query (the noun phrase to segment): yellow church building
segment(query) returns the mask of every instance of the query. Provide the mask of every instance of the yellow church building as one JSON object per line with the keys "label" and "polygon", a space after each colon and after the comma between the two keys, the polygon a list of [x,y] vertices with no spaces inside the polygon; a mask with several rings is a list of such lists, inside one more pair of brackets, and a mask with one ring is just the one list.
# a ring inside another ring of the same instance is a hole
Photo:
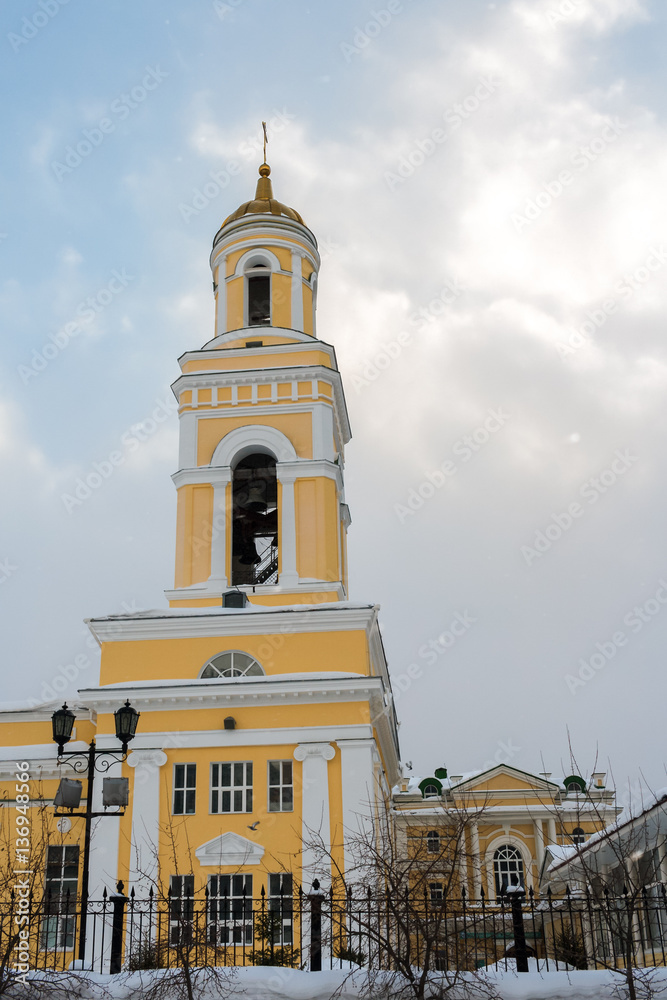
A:
{"label": "yellow church building", "polygon": [[[141,899],[151,891],[181,899],[276,897],[351,868],[350,844],[375,814],[395,824],[402,836],[423,837],[434,846],[448,833],[447,809],[471,808],[459,885],[471,893],[500,891],[503,872],[536,884],[546,845],[588,834],[615,815],[610,793],[595,785],[574,791],[503,765],[483,775],[449,777],[443,768],[420,782],[404,777],[399,761],[398,728],[376,606],[348,600],[346,537],[350,519],[344,491],[344,454],[351,432],[334,348],[317,338],[316,313],[320,259],[315,238],[297,211],[274,199],[268,164],[261,165],[255,196],[228,216],[215,236],[210,260],[215,300],[215,329],[201,349],[184,353],[173,389],[179,407],[180,447],[174,480],[177,496],[175,579],[164,609],[91,618],[87,624],[101,648],[100,684],[79,690],[73,730],[63,749],[84,753],[93,738],[98,750],[118,751],[114,714],[128,702],[140,718],[125,760],[107,758],[106,777],[128,780],[128,803],[119,816],[103,806],[103,781],[96,780],[90,809],[96,814],[87,853],[82,817],[52,808],[60,778],[78,776],[59,761],[51,729],[54,703],[0,713],[0,777],[6,806],[21,808],[21,830],[31,827],[32,849],[43,852],[31,884],[38,893],[81,895],[84,851],[89,862],[88,897],[98,900],[120,880]],[[76,931],[67,920],[41,934],[39,948],[74,952]],[[3,811],[2,842],[12,860],[17,828],[11,807]],[[602,812],[581,811],[582,799],[601,805]]]}
{"label": "yellow church building", "polygon": [[[255,197],[226,218],[214,239],[210,260],[216,308],[214,336],[180,358],[181,375],[172,387],[179,404],[180,448],[174,482],[177,493],[175,581],[166,609],[92,618],[87,622],[102,651],[99,685],[80,690],[74,731],[64,750],[81,749],[94,737],[98,748],[117,748],[113,713],[128,700],[141,717],[126,763],[113,762],[106,776],[129,778],[129,803],[122,818],[102,817],[94,821],[90,854],[90,899],[122,880],[140,896],[156,885],[173,893],[242,892],[254,897],[327,876],[308,846],[317,838],[345,868],[344,831],[353,830],[376,808],[384,809],[400,773],[397,726],[376,606],[347,600],[346,534],[351,520],[344,493],[344,450],[351,432],[334,348],[316,337],[316,304],[320,259],[315,238],[297,211],[274,199],[269,165],[262,164]],[[15,762],[30,763],[31,792],[52,802],[60,776],[77,777],[59,764],[51,733],[53,704],[0,715],[6,799],[13,802]],[[83,820],[49,819],[47,887],[56,892],[81,890],[77,864],[83,848]],[[99,780],[92,809],[103,813]]]}

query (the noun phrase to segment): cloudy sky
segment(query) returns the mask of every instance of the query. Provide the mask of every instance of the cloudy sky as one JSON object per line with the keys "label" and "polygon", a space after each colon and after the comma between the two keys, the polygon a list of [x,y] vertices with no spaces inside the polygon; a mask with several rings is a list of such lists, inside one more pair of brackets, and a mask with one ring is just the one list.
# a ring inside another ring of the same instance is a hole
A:
{"label": "cloudy sky", "polygon": [[[529,770],[570,773],[568,739],[583,769],[613,771],[617,783],[666,785],[664,724],[667,609],[667,525],[665,515],[667,235],[666,10],[662,0],[401,0],[318,2],[251,0],[143,0],[25,0],[2,4],[0,77],[3,84],[0,243],[3,350],[0,365],[0,605],[3,615],[3,700],[72,693],[92,682],[98,665],[82,620],[93,615],[165,606],[163,589],[172,586],[177,432],[170,391],[180,353],[202,346],[214,334],[209,245],[223,218],[254,191],[261,119],[269,120],[274,191],[302,214],[323,248],[318,335],[337,348],[354,434],[346,459],[352,599],[378,603],[401,716],[402,757],[424,774],[443,763],[457,774],[503,759]],[[88,497],[76,484],[106,464],[116,450],[123,459]]]}

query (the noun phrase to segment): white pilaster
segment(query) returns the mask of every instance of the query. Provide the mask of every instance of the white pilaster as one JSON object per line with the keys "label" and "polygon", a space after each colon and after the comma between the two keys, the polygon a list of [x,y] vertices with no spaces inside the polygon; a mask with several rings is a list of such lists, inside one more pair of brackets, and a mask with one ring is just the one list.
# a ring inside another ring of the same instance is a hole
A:
{"label": "white pilaster", "polygon": [[298,745],[294,752],[294,759],[302,763],[302,776],[301,780],[302,798],[302,885],[307,893],[314,878],[330,878],[330,863],[325,859],[331,847],[328,772],[328,763],[335,755],[335,748],[328,743],[304,743]]}
{"label": "white pilaster", "polygon": [[211,574],[208,582],[224,591],[228,585],[226,573],[227,559],[226,543],[227,537],[227,489],[232,479],[232,468],[218,468],[212,478],[214,490],[213,517],[211,539]]}
{"label": "white pilaster", "polygon": [[302,268],[302,254],[292,251],[291,257],[292,265],[291,308],[291,328],[304,332],[303,293]]}
{"label": "white pilaster", "polygon": [[319,402],[313,406],[312,420],[313,442],[313,459],[333,462],[335,458],[333,418],[333,408],[327,403]]}
{"label": "white pilaster", "polygon": [[184,469],[195,468],[197,465],[197,414],[192,411],[184,411],[179,418],[179,469]]}
{"label": "white pilaster", "polygon": [[537,878],[539,879],[544,858],[544,851],[545,847],[543,827],[541,818],[534,820],[534,832],[536,852],[537,870]]}
{"label": "white pilaster", "polygon": [[482,860],[480,854],[479,831],[478,823],[474,820],[471,824],[471,848],[473,868],[473,897],[476,902],[481,898],[482,880],[482,869],[481,871]]}
{"label": "white pilaster", "polygon": [[217,313],[216,336],[220,336],[227,331],[227,306],[226,283],[226,256],[222,256],[218,262],[218,275],[217,300]]}
{"label": "white pilaster", "polygon": [[296,586],[299,582],[296,559],[296,517],[294,487],[295,476],[284,471],[278,462],[277,469],[277,477],[281,485],[281,498],[279,542],[281,558],[281,568],[279,578],[279,582],[282,587]]}
{"label": "white pilaster", "polygon": [[373,758],[374,740],[370,739],[336,741],[341,754],[342,808],[345,874],[347,879],[353,878],[353,869],[360,862],[359,849],[365,838],[372,834],[373,824],[373,808],[376,798]]}
{"label": "white pilaster", "polygon": [[132,804],[131,856],[130,863],[130,885],[126,888],[128,892],[133,887],[140,898],[147,896],[152,885],[154,890],[158,874],[157,853],[160,837],[159,817],[160,813],[160,769],[167,761],[167,755],[161,750],[136,749],[130,755],[127,762],[129,766],[135,768],[134,790]]}

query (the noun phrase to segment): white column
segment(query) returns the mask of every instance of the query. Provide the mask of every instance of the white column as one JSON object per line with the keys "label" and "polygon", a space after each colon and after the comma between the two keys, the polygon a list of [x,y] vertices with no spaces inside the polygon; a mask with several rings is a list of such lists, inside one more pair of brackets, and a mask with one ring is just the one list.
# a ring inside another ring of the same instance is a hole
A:
{"label": "white column", "polygon": [[220,336],[227,331],[227,306],[226,283],[226,263],[227,257],[223,256],[219,261],[218,272],[217,303],[217,313],[216,336]]}
{"label": "white column", "polygon": [[214,490],[213,515],[211,546],[211,572],[208,583],[224,591],[228,586],[226,571],[226,561],[227,557],[226,546],[228,517],[226,504],[227,488],[231,482],[232,476],[231,468],[218,468],[215,472],[212,482]]}
{"label": "white column", "polygon": [[[110,815],[92,819],[88,887],[90,901],[100,902],[105,888],[109,894],[115,892],[118,878],[118,862],[120,831],[120,818]],[[102,920],[95,913],[99,907],[90,907],[88,916],[86,946],[86,965],[91,966],[95,958],[99,969],[100,953],[99,937],[102,931]],[[102,795],[104,777],[122,777],[122,765],[120,761],[114,761],[106,772],[95,771],[93,799],[93,812],[103,812]],[[97,748],[120,750],[119,744],[113,735],[102,735],[96,739]],[[96,955],[93,954],[93,938],[97,937]],[[104,963],[108,960],[108,945],[104,953]],[[101,763],[106,760],[102,756]]]}
{"label": "white column", "polygon": [[281,485],[281,499],[279,543],[281,558],[281,568],[279,578],[279,584],[285,587],[296,586],[299,582],[296,560],[296,517],[294,487],[295,477],[282,471],[279,463],[277,469],[277,477]]}
{"label": "white column", "polygon": [[160,769],[167,761],[167,755],[161,750],[136,749],[130,755],[127,762],[129,766],[135,768],[132,816],[130,873],[130,884],[125,888],[128,893],[133,886],[139,899],[147,896],[151,885],[155,891],[158,872],[157,855],[160,837],[159,817],[160,813]]}
{"label": "white column", "polygon": [[305,893],[310,891],[313,879],[324,877],[330,879],[331,864],[327,857],[331,849],[328,774],[328,763],[335,755],[335,748],[328,743],[306,743],[297,745],[293,757],[302,764],[302,885]]}
{"label": "white column", "polygon": [[482,869],[481,871],[482,860],[480,854],[479,831],[478,823],[474,820],[471,825],[471,849],[473,869],[473,897],[476,902],[481,898],[482,880]]}
{"label": "white column", "polygon": [[555,818],[552,815],[548,820],[547,826],[548,832],[548,839],[549,843],[556,845],[557,843],[557,834]]}
{"label": "white column", "polygon": [[545,847],[543,827],[541,818],[534,820],[534,832],[536,852],[537,870],[538,885],[544,858],[544,853]]}
{"label": "white column", "polygon": [[352,871],[360,864],[360,850],[365,838],[372,836],[373,826],[373,815],[376,798],[373,758],[374,741],[370,739],[336,741],[341,754],[342,813],[344,852],[344,862],[346,879],[353,878]]}
{"label": "white column", "polygon": [[303,299],[302,262],[302,254],[292,251],[291,257],[292,265],[291,308],[291,328],[303,332],[304,328]]}

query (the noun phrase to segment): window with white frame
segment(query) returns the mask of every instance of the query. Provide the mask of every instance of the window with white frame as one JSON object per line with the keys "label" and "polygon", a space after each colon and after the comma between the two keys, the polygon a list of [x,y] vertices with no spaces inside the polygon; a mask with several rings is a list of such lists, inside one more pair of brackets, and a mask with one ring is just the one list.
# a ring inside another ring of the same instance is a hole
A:
{"label": "window with white frame", "polygon": [[268,875],[268,910],[271,915],[271,932],[274,944],[281,946],[292,945],[293,941],[293,877],[291,873],[277,873]]}
{"label": "window with white frame", "polygon": [[504,844],[495,851],[493,858],[493,864],[496,892],[501,895],[510,887],[524,885],[524,870],[523,861],[519,850],[511,845]]}
{"label": "window with white frame", "polygon": [[439,853],[440,849],[440,837],[438,831],[428,831],[426,838],[427,853]]}
{"label": "window with white frame", "polygon": [[211,764],[211,813],[227,813],[252,812],[253,804],[253,762],[221,762]]}
{"label": "window with white frame", "polygon": [[171,947],[190,943],[192,939],[194,914],[194,875],[171,875],[170,880],[169,907],[170,928],[169,937]]}
{"label": "window with white frame", "polygon": [[291,760],[268,761],[268,808],[270,812],[287,812],[293,810],[293,766]]}
{"label": "window with white frame", "polygon": [[431,882],[429,885],[429,899],[431,903],[437,903],[443,900],[444,893],[443,884],[439,882]]}
{"label": "window with white frame", "polygon": [[174,765],[173,780],[173,815],[190,815],[195,813],[196,785],[196,764],[186,764],[178,763]]}
{"label": "window with white frame", "polygon": [[44,916],[41,925],[40,946],[42,950],[73,950],[76,930],[76,906],[78,886],[79,846],[75,845],[49,845],[47,849],[46,864]]}
{"label": "window with white frame", "polygon": [[252,875],[236,874],[238,875],[210,875],[208,882],[208,936],[210,944],[216,946],[233,944],[242,945],[253,945],[253,914]]}
{"label": "window with white frame", "polygon": [[238,651],[226,651],[215,656],[205,665],[200,674],[200,679],[232,678],[250,676],[263,676],[264,672],[259,663],[248,654]]}

